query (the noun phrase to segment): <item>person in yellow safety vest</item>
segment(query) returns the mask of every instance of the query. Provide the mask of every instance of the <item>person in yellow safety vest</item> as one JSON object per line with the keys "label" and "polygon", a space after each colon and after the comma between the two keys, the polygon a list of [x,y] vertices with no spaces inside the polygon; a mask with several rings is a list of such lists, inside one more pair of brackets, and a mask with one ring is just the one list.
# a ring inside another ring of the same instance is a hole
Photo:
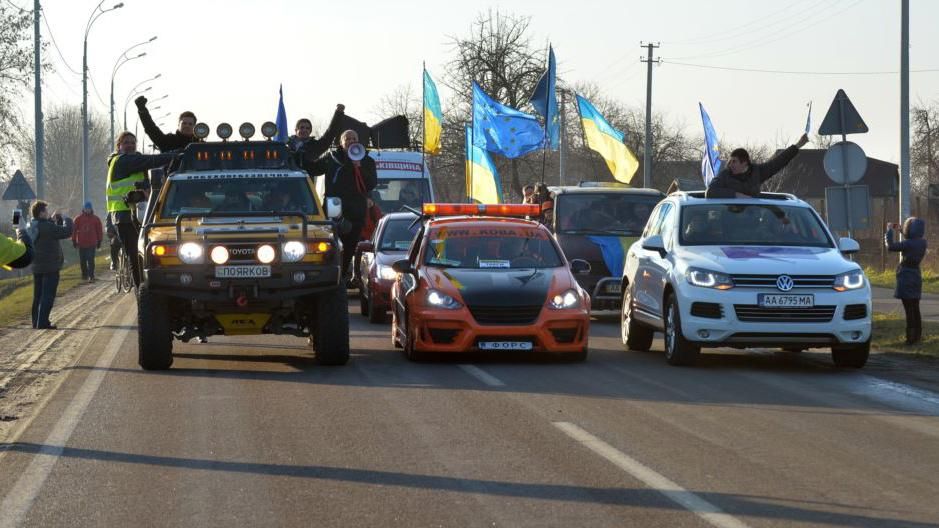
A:
{"label": "person in yellow safety vest", "polygon": [[136,152],[136,137],[132,132],[124,131],[119,134],[116,141],[116,152],[111,155],[108,160],[107,189],[107,210],[112,222],[117,228],[118,236],[131,264],[134,286],[139,286],[140,280],[139,259],[137,253],[137,241],[140,232],[133,222],[130,206],[125,201],[126,194],[135,189],[135,184],[146,180],[145,170],[161,167],[172,161],[179,154],[173,153],[147,155]]}
{"label": "person in yellow safety vest", "polygon": [[33,251],[32,242],[25,229],[25,217],[21,216],[19,225],[16,226],[16,239],[0,234],[0,265],[3,269],[8,270],[15,268],[25,268],[31,264],[33,257]]}

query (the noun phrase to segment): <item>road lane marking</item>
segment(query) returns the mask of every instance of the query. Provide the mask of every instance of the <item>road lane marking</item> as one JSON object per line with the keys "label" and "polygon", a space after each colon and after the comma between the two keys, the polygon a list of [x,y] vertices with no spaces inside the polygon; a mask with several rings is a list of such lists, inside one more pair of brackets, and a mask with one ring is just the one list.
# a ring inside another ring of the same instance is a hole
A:
{"label": "road lane marking", "polygon": [[[0,509],[4,514],[0,518],[0,528],[11,528],[20,525],[27,514],[84,413],[103,381],[119,350],[130,332],[126,327],[115,331],[105,350],[44,442],[42,447],[34,456],[29,465],[0,504]],[[136,317],[136,311],[129,311],[121,321],[121,326],[128,326],[133,324]]]}
{"label": "road lane marking", "polygon": [[713,526],[720,528],[749,528],[746,524],[726,513],[716,506],[695,494],[688,491],[655,471],[591,434],[577,425],[567,422],[552,422],[554,426],[584,446],[650,487],[701,518]]}
{"label": "road lane marking", "polygon": [[479,368],[473,365],[465,364],[459,364],[459,368],[488,386],[497,387],[502,387],[506,384],[494,376]]}

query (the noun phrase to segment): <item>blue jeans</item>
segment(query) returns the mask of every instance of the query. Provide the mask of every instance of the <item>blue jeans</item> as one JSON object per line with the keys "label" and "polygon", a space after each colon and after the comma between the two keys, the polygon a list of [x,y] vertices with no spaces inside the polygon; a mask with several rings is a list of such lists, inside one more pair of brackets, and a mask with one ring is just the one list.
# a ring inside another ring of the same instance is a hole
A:
{"label": "blue jeans", "polygon": [[90,279],[95,277],[95,259],[96,247],[90,248],[80,248],[78,249],[80,261],[80,266],[83,279]]}
{"label": "blue jeans", "polygon": [[54,272],[33,274],[34,280],[34,292],[32,308],[32,322],[33,328],[41,328],[50,326],[49,316],[53,306],[60,277],[60,273],[56,271]]}

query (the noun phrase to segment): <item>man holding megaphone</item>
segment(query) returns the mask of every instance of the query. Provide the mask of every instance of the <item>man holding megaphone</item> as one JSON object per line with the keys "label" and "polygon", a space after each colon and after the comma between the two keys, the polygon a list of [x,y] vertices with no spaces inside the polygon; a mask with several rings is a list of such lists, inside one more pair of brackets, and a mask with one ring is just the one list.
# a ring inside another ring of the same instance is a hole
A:
{"label": "man holding megaphone", "polygon": [[340,238],[343,244],[343,272],[348,281],[351,276],[350,264],[364,224],[368,208],[367,199],[369,192],[374,189],[377,183],[377,173],[374,159],[368,156],[365,148],[359,141],[357,133],[352,130],[347,130],[340,135],[340,148],[327,153],[316,159],[306,153],[303,158],[303,166],[311,176],[325,175],[325,197],[339,197],[342,201],[342,215],[348,226]]}

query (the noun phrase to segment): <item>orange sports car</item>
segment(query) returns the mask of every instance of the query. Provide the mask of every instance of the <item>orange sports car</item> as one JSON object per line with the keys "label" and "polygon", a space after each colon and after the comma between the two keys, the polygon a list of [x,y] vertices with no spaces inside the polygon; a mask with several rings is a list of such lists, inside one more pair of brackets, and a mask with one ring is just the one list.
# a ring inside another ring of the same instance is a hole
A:
{"label": "orange sports car", "polygon": [[540,214],[538,206],[525,204],[425,204],[423,223],[406,258],[395,262],[392,267],[399,274],[392,288],[392,341],[411,359],[418,359],[425,353],[453,353],[482,351],[509,352],[549,352],[574,360],[585,360],[588,348],[590,297],[577,283],[573,273],[589,273],[589,263],[581,260],[568,262],[549,231],[540,223],[524,218]]}

